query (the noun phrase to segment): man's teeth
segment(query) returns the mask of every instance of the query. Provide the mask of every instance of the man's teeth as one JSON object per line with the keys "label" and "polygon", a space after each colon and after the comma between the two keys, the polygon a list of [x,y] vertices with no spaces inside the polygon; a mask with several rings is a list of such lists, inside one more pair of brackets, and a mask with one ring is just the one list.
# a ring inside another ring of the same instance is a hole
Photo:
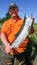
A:
{"label": "man's teeth", "polygon": [[11,16],[16,16],[16,14],[14,14]]}

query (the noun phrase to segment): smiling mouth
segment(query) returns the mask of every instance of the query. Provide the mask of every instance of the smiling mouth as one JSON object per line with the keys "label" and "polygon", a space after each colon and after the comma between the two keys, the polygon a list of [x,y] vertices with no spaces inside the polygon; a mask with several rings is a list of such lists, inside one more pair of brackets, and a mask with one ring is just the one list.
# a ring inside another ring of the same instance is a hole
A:
{"label": "smiling mouth", "polygon": [[12,16],[16,16],[16,14],[12,14]]}

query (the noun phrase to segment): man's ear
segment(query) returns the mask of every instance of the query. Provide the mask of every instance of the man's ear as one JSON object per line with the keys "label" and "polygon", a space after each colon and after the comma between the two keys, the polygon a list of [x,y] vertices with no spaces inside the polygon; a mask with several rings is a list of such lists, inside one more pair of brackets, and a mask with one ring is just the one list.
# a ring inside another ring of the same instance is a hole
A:
{"label": "man's ear", "polygon": [[19,12],[19,9],[16,10]]}
{"label": "man's ear", "polygon": [[11,14],[11,12],[9,11],[10,16]]}

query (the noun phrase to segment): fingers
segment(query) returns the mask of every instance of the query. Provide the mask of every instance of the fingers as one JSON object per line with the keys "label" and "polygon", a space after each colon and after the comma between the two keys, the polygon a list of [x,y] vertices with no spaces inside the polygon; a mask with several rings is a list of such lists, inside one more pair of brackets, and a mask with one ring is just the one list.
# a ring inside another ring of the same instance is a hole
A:
{"label": "fingers", "polygon": [[5,52],[6,54],[10,53],[11,49],[11,46],[10,45],[6,45],[5,48]]}

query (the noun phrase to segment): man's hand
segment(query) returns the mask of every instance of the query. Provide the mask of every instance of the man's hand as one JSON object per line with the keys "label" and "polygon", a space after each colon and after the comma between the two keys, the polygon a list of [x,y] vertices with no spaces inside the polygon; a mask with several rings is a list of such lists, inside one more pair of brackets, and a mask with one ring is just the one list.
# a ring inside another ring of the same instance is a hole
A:
{"label": "man's hand", "polygon": [[5,46],[5,52],[6,54],[10,53],[11,49],[11,47],[9,43],[6,45]]}

